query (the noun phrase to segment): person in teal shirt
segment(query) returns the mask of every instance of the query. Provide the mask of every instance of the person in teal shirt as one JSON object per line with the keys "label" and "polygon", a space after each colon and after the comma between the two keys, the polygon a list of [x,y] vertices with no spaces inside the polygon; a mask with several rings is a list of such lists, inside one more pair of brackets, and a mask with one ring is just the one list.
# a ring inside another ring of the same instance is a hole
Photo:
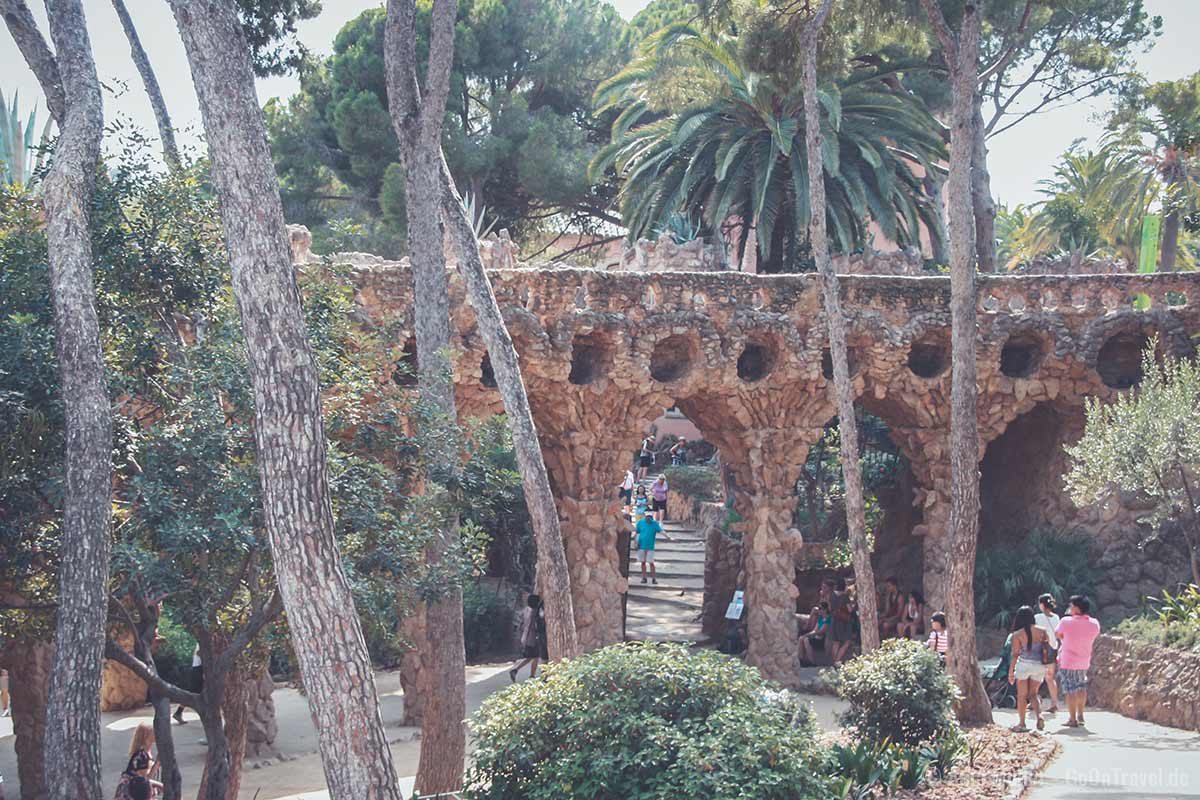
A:
{"label": "person in teal shirt", "polygon": [[657,535],[661,532],[666,540],[671,541],[670,537],[664,532],[662,526],[655,520],[653,511],[646,510],[642,519],[638,521],[636,525],[638,556],[641,566],[641,583],[645,584],[647,580],[647,564],[649,564],[650,578],[653,584],[657,584],[656,572],[654,557]]}

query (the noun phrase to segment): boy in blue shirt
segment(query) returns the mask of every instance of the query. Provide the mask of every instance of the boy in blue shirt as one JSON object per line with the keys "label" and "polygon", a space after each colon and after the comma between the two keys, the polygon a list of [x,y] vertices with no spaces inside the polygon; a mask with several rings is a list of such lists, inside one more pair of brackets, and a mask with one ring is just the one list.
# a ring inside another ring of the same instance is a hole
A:
{"label": "boy in blue shirt", "polygon": [[636,526],[638,553],[638,557],[641,564],[641,583],[645,584],[647,580],[646,573],[648,563],[652,583],[657,584],[654,556],[657,534],[662,533],[667,542],[672,540],[664,531],[662,527],[654,518],[652,511],[646,510],[643,517],[638,521]]}

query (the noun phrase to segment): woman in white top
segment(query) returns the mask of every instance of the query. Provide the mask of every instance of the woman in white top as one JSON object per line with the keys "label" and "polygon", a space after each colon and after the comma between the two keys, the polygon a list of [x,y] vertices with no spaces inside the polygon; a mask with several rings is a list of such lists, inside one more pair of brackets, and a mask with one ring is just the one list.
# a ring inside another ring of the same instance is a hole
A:
{"label": "woman in white top", "polygon": [[[1045,593],[1038,598],[1040,612],[1035,615],[1035,624],[1047,632],[1050,644],[1057,643],[1056,633],[1060,617],[1056,613],[1056,602],[1052,595]],[[1047,713],[1051,714],[1056,713],[1058,706],[1058,687],[1055,678],[1057,667],[1056,661],[1046,664],[1046,677],[1047,687],[1050,694],[1051,705]]]}

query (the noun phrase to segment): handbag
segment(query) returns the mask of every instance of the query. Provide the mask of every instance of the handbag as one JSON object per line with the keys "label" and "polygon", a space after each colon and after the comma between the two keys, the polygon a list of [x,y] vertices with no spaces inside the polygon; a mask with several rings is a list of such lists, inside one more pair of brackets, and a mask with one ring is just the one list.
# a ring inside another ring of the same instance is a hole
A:
{"label": "handbag", "polygon": [[1048,635],[1041,649],[1041,661],[1043,665],[1050,665],[1056,662],[1057,653],[1053,647],[1051,647]]}

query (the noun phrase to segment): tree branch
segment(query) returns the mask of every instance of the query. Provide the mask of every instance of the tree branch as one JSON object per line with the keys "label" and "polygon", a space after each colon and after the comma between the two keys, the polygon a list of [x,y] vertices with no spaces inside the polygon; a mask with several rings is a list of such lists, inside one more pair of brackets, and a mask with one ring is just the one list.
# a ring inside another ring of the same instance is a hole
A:
{"label": "tree branch", "polygon": [[949,27],[945,18],[936,0],[921,0],[921,4],[926,13],[937,38],[943,50],[943,58],[952,69],[957,59],[957,48],[955,36]]}
{"label": "tree branch", "polygon": [[47,41],[37,26],[36,21],[24,0],[0,0],[0,11],[13,38],[28,65],[40,84],[46,99],[48,111],[61,128],[65,114],[66,105],[65,94],[56,58]]}
{"label": "tree branch", "polygon": [[980,74],[980,83],[986,81],[994,74],[999,74],[1007,67],[1022,43],[1021,38],[1025,32],[1033,6],[1033,0],[1027,0],[1019,25],[1014,33],[1018,40],[1012,42],[998,58],[994,61],[992,65],[984,69]]}
{"label": "tree branch", "polygon": [[259,633],[264,627],[278,617],[283,608],[281,595],[276,589],[267,603],[253,612],[250,618],[235,634],[217,658],[215,668],[220,671],[224,671],[232,667],[233,662],[240,653]]}
{"label": "tree branch", "polygon": [[113,639],[107,638],[105,646],[105,657],[120,664],[128,669],[161,694],[167,697],[172,701],[196,709],[200,701],[200,695],[180,688],[166,681],[159,676],[144,663],[121,647]]}
{"label": "tree branch", "polygon": [[1042,112],[1049,105],[1073,94],[1094,84],[1117,77],[1116,73],[1102,75],[1068,89],[1055,93],[1046,95],[1034,108],[1019,115],[1016,119],[1002,127],[991,131],[987,133],[988,139],[1013,127],[1032,115]]}
{"label": "tree branch", "polygon": [[440,138],[448,98],[453,61],[457,0],[433,0],[429,54],[424,90],[420,107],[422,139],[431,147],[440,147]]}

